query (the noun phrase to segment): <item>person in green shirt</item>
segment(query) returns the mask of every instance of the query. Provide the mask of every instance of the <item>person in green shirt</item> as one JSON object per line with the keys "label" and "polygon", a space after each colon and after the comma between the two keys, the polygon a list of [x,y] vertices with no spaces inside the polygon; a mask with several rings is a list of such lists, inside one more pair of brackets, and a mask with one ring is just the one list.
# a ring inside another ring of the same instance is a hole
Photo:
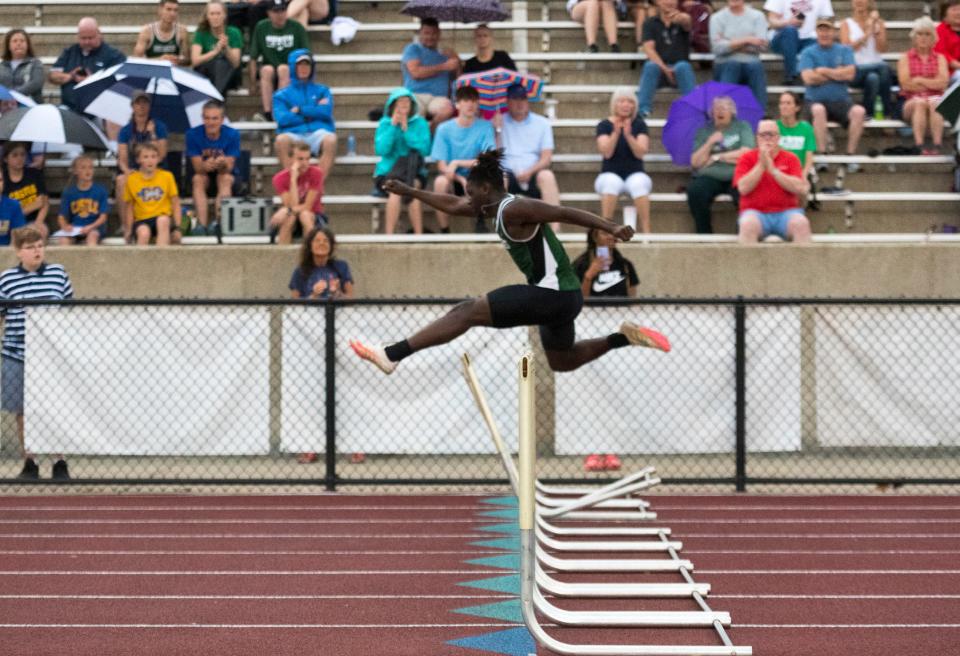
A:
{"label": "person in green shirt", "polygon": [[289,53],[296,49],[309,49],[309,38],[302,24],[288,18],[286,0],[273,0],[268,7],[268,17],[258,22],[254,29],[250,45],[249,75],[251,93],[257,89],[258,71],[260,84],[260,93],[264,119],[268,121],[272,120],[272,101],[274,91],[286,87],[290,82],[290,72],[287,60]]}
{"label": "person in green shirt", "polygon": [[728,95],[714,98],[711,109],[712,122],[697,131],[690,164],[694,170],[694,176],[687,188],[687,202],[695,223],[697,233],[708,234],[713,232],[711,206],[714,199],[721,194],[731,194],[737,203],[737,193],[732,183],[736,163],[740,156],[755,146],[755,140],[752,128],[747,122],[736,119],[736,103]]}
{"label": "person in green shirt", "polygon": [[802,106],[798,94],[791,92],[783,92],[779,98],[779,110],[780,118],[776,121],[780,132],[779,145],[781,149],[791,152],[797,156],[801,163],[803,176],[806,180],[814,165],[814,154],[816,150],[815,134],[812,126],[809,122],[798,119]]}
{"label": "person in green shirt", "polygon": [[241,60],[243,44],[243,36],[240,30],[226,24],[227,12],[224,3],[219,0],[211,0],[206,6],[202,16],[198,23],[191,47],[191,64],[195,70],[209,79],[225,99],[227,90],[237,88],[241,79]]}

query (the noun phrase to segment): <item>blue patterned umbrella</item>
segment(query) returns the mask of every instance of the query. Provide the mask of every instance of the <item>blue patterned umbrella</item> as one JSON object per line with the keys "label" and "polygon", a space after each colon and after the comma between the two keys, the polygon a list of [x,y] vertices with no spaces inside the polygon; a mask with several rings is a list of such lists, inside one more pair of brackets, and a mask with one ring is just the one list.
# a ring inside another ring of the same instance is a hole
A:
{"label": "blue patterned umbrella", "polygon": [[509,12],[504,9],[498,0],[411,0],[402,8],[401,13],[421,18],[433,18],[439,21],[446,21],[466,23],[502,21],[509,16]]}

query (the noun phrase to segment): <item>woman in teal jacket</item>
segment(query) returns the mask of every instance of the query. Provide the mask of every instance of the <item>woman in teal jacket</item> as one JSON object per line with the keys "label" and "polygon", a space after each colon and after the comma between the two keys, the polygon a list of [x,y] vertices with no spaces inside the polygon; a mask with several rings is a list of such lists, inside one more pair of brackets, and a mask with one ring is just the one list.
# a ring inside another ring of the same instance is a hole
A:
{"label": "woman in teal jacket", "polygon": [[[375,153],[381,157],[374,171],[375,187],[383,194],[382,185],[388,178],[396,176],[395,166],[400,159],[408,157],[412,153],[418,153],[423,159],[429,155],[431,148],[431,139],[428,122],[418,114],[417,101],[413,93],[401,87],[393,90],[387,100],[375,134]],[[403,199],[400,195],[391,193],[387,197],[385,216],[385,234],[393,234],[400,214]],[[419,200],[413,200],[408,207],[409,217],[414,233],[419,234],[423,233],[422,206]],[[426,168],[421,166],[414,180],[403,180],[408,184],[422,188],[426,185]]]}

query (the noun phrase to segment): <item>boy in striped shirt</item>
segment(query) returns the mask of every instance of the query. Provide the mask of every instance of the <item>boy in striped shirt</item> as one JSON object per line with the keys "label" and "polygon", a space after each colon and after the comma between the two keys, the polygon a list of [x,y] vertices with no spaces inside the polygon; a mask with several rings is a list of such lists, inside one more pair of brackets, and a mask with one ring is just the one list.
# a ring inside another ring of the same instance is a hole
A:
{"label": "boy in striped shirt", "polygon": [[[62,265],[44,263],[45,246],[44,238],[36,228],[28,226],[13,230],[13,244],[20,264],[0,273],[0,301],[23,300],[60,300],[72,298],[73,292],[69,278]],[[16,415],[18,436],[25,463],[18,478],[32,480],[39,479],[39,468],[31,454],[26,451],[24,440],[24,373],[26,309],[22,306],[6,305],[0,307],[0,315],[5,319],[0,362],[0,408]],[[53,465],[52,478],[56,480],[69,480],[67,464],[61,456]]]}

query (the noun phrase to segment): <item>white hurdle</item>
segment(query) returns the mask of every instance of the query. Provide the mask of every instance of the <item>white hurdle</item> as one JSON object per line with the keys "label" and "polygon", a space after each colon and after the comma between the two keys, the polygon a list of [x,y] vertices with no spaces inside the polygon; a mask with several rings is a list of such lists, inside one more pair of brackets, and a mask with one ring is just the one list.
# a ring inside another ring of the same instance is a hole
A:
{"label": "white hurdle", "polygon": [[[594,656],[752,656],[752,647],[734,646],[723,627],[731,622],[729,614],[713,612],[703,601],[698,591],[692,594],[701,606],[701,611],[569,611],[556,607],[544,598],[537,585],[542,573],[539,569],[536,529],[536,479],[534,387],[533,357],[528,354],[521,358],[519,364],[519,468],[517,473],[521,551],[521,607],[526,626],[538,643],[559,654]],[[537,616],[538,612],[550,620],[567,626],[644,627],[713,627],[724,644],[713,646],[683,645],[623,645],[571,644],[554,639],[542,627]],[[674,561],[685,563],[679,570],[691,584],[685,561],[679,561],[674,547],[670,544],[667,549]],[[660,541],[669,542],[661,532]]]}

